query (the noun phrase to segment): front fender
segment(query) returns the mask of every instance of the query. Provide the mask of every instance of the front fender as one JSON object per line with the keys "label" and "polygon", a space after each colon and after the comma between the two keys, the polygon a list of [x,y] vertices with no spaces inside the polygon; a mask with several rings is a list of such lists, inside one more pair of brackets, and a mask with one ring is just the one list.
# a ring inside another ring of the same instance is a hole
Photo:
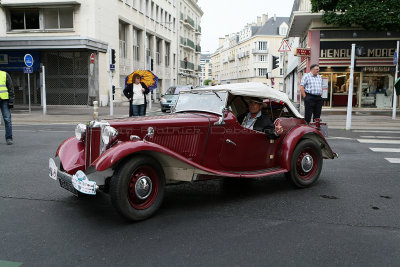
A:
{"label": "front fender", "polygon": [[301,125],[292,129],[285,137],[282,144],[281,155],[280,160],[281,164],[281,168],[289,170],[291,169],[291,159],[295,148],[301,139],[310,139],[314,140],[318,144],[319,144],[322,150],[322,154],[324,158],[333,159],[336,154],[332,150],[323,135],[316,129],[309,126]]}
{"label": "front fender", "polygon": [[75,174],[76,171],[80,170],[85,171],[85,144],[81,142],[74,137],[70,137],[61,144],[57,150],[56,155],[60,158],[63,168],[67,173],[71,174]]}
{"label": "front fender", "polygon": [[159,152],[173,157],[195,167],[201,167],[179,154],[169,149],[154,143],[143,141],[128,141],[117,145],[109,149],[93,162],[92,164],[97,171],[103,171],[113,166],[121,160],[130,155],[137,152],[146,151],[150,151]]}

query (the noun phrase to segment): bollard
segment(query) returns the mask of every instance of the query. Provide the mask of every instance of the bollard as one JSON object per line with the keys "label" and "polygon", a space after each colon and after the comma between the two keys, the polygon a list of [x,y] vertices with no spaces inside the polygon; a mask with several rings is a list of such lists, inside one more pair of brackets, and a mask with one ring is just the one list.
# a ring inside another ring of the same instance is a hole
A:
{"label": "bollard", "polygon": [[94,120],[98,120],[98,101],[93,101],[93,118]]}

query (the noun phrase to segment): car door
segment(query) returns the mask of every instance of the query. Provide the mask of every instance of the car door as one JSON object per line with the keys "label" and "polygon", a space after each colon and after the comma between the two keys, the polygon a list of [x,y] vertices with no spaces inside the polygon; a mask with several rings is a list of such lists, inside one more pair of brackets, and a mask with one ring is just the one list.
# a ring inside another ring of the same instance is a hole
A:
{"label": "car door", "polygon": [[278,165],[278,158],[276,146],[277,142],[268,138],[266,134],[258,131],[248,129],[241,126],[234,115],[231,112],[226,118],[223,136],[218,157],[219,162],[222,167],[227,170],[240,171],[253,171],[275,167]]}

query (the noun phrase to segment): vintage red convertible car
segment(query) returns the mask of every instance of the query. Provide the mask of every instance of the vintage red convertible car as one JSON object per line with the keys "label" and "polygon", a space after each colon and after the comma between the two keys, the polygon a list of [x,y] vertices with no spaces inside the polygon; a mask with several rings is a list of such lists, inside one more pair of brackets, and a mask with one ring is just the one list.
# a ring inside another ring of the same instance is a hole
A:
{"label": "vintage red convertible car", "polygon": [[[338,156],[332,150],[317,125],[307,125],[286,95],[260,83],[244,83],[215,86],[181,93],[172,114],[160,116],[117,119],[108,121],[96,120],[77,125],[74,136],[64,141],[59,147],[56,153],[56,158],[49,161],[50,177],[58,181],[62,187],[78,195],[94,195],[98,189],[110,193],[112,204],[120,214],[131,220],[143,220],[154,214],[162,203],[166,184],[181,182],[193,182],[207,179],[226,178],[241,178],[246,179],[280,174],[284,174],[298,187],[307,187],[316,182],[320,175],[324,158],[331,159]],[[245,128],[238,124],[237,115],[248,111],[248,105],[246,101],[247,97],[256,97],[264,99],[265,107],[262,112],[268,115],[274,122],[280,121],[284,131],[277,140],[269,139],[265,133]]]}

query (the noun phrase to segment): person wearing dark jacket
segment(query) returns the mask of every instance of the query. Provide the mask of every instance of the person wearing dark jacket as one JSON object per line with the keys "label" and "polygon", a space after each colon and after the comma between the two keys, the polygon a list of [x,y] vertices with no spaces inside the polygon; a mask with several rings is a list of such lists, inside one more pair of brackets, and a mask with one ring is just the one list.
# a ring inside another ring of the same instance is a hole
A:
{"label": "person wearing dark jacket", "polygon": [[247,128],[266,133],[269,139],[277,139],[283,132],[283,127],[279,124],[275,127],[274,123],[271,120],[267,115],[262,114],[263,103],[262,99],[255,97],[251,97],[248,102],[249,106],[249,112],[242,114],[237,117],[238,121],[243,127]]}
{"label": "person wearing dark jacket", "polygon": [[146,108],[147,104],[146,100],[146,96],[149,92],[149,90],[147,86],[142,82],[141,83],[141,78],[139,74],[134,74],[132,78],[132,83],[127,85],[123,91],[124,94],[128,99],[130,103],[129,116],[145,116],[146,112]]}
{"label": "person wearing dark jacket", "polygon": [[7,145],[12,145],[13,143],[12,129],[11,114],[11,110],[14,105],[14,87],[11,78],[9,74],[5,72],[0,70],[0,107],[5,125],[5,136]]}

